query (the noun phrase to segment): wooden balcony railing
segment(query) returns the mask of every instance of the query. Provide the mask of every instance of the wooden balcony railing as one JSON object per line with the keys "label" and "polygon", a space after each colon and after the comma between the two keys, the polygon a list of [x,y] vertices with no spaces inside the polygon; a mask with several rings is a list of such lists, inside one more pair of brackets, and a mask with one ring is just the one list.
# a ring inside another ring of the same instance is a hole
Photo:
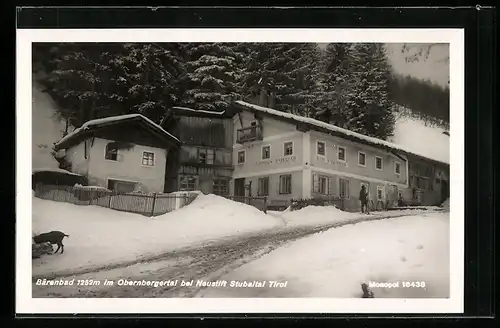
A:
{"label": "wooden balcony railing", "polygon": [[243,128],[237,130],[237,142],[239,143],[243,143],[257,140],[261,140],[263,139],[262,130],[260,126],[252,126]]}

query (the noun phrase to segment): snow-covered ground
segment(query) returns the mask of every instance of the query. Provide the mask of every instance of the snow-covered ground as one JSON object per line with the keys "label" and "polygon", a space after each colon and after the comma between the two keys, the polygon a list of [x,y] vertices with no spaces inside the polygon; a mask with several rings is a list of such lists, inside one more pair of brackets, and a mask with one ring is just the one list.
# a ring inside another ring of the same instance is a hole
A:
{"label": "snow-covered ground", "polygon": [[426,125],[424,121],[404,115],[397,115],[395,126],[394,135],[390,141],[394,143],[415,151],[425,156],[444,162],[449,163],[450,153],[450,136],[443,134],[444,128]]}
{"label": "snow-covered ground", "polygon": [[53,100],[48,94],[43,92],[43,87],[34,80],[32,86],[32,164],[33,168],[58,168],[59,164],[51,154],[53,143],[61,139],[64,128],[64,123],[59,120],[54,116],[56,105]]}
{"label": "snow-covered ground", "polygon": [[352,221],[356,221],[373,218],[374,219],[381,217],[390,217],[406,215],[412,215],[424,212],[429,212],[442,211],[442,209],[437,207],[422,207],[422,209],[408,209],[404,210],[382,211],[372,212],[369,214],[364,214],[357,212],[345,212],[332,206],[309,206],[296,211],[274,212],[270,212],[269,214],[283,219],[288,227],[320,226],[325,225]]}
{"label": "snow-covered ground", "polygon": [[126,261],[133,261],[139,257],[158,254],[177,248],[235,235],[283,226],[283,221],[278,218],[267,215],[255,208],[248,205],[235,202],[213,195],[200,195],[188,206],[161,216],[150,218],[135,214],[116,211],[96,206],[80,206],[66,203],[43,200],[33,197],[33,232],[40,233],[56,230],[62,231],[71,236],[63,241],[65,246],[64,253],[42,257],[33,261],[33,274],[35,275],[103,266]]}
{"label": "snow-covered ground", "polygon": [[425,283],[425,288],[412,287],[404,288],[372,288],[376,298],[444,298],[449,297],[450,252],[449,245],[449,213],[430,213],[417,216],[411,216],[347,225],[310,236],[288,244],[219,278],[228,281],[273,281],[288,282],[285,288],[270,288],[268,282],[265,288],[244,288],[214,287],[205,289],[199,296],[204,297],[229,297],[237,295],[241,297],[317,297],[360,298],[362,282],[391,283],[402,282]]}

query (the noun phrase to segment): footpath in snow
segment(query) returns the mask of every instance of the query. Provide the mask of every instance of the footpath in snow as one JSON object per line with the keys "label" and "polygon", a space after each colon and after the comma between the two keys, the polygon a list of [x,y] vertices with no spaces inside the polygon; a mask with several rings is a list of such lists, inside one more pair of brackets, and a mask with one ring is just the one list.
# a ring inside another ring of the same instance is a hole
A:
{"label": "footpath in snow", "polygon": [[283,221],[278,218],[267,215],[252,206],[232,201],[213,195],[200,195],[188,206],[161,216],[150,218],[135,214],[116,211],[96,206],[80,206],[66,203],[43,200],[33,197],[33,232],[37,234],[54,230],[62,231],[71,236],[64,240],[65,248],[63,254],[47,255],[33,261],[33,276],[64,271],[77,271],[86,268],[103,266],[155,255],[175,249],[222,238],[256,231],[276,228],[283,225]]}
{"label": "footpath in snow", "polygon": [[[315,234],[287,244],[256,260],[242,266],[218,279],[228,281],[267,281],[266,288],[236,288],[222,287],[205,289],[197,296],[214,298],[221,297],[310,297],[361,298],[361,283],[366,282],[388,283],[419,282],[425,284],[425,288],[372,288],[376,298],[449,298],[449,251],[449,213],[429,213],[416,216],[411,216],[347,225]],[[285,288],[270,288],[269,281],[287,282]]]}

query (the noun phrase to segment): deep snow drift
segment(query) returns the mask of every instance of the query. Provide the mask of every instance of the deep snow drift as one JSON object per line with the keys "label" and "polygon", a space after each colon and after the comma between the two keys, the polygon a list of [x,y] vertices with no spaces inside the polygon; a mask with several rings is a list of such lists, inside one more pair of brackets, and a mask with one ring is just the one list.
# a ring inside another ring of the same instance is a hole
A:
{"label": "deep snow drift", "polygon": [[42,257],[33,261],[33,274],[37,275],[69,270],[70,271],[128,261],[133,261],[139,257],[157,254],[181,247],[234,235],[282,226],[284,222],[278,218],[267,215],[255,208],[245,204],[237,203],[215,195],[200,195],[188,206],[161,216],[151,218],[129,213],[116,211],[96,206],[80,206],[66,203],[43,200],[33,197],[33,230],[36,234],[58,229],[69,235],[69,239],[64,239],[65,251],[62,255],[57,254]]}
{"label": "deep snow drift", "polygon": [[348,225],[313,235],[288,244],[219,278],[222,280],[257,281],[267,280],[288,281],[287,286],[283,288],[235,288],[223,287],[206,289],[198,296],[205,297],[314,297],[357,298],[361,297],[361,282],[425,282],[427,288],[372,288],[376,298],[416,298],[449,297],[449,269],[450,263],[449,250],[449,215],[445,213],[431,213],[426,215],[412,216]]}

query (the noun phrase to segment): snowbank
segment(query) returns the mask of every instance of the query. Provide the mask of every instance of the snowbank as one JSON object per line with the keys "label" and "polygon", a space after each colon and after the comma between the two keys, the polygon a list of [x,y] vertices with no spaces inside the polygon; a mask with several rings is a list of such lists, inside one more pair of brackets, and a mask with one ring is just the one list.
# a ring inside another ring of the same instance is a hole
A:
{"label": "snowbank", "polygon": [[374,219],[382,217],[396,217],[404,215],[413,215],[421,213],[428,213],[438,211],[442,211],[442,208],[436,207],[426,207],[410,209],[372,212],[369,214],[365,214],[357,212],[345,212],[333,206],[307,206],[307,207],[294,211],[275,212],[269,213],[274,216],[282,218],[286,223],[287,226],[319,226],[343,222],[358,221],[364,219]]}
{"label": "snowbank", "polygon": [[313,235],[288,244],[275,250],[255,261],[251,262],[220,278],[227,281],[236,280],[277,280],[283,282],[288,281],[287,286],[283,288],[213,288],[204,290],[200,296],[205,297],[312,297],[357,298],[361,297],[361,282],[395,282],[400,281],[424,282],[427,288],[372,288],[376,298],[417,298],[449,297],[449,215],[442,213],[433,213],[428,215],[412,216],[348,225]]}
{"label": "snowbank", "polygon": [[124,212],[120,212],[96,206],[81,206],[33,198],[33,231],[39,233],[54,230],[62,231],[71,236],[64,240],[65,252],[61,255],[46,256],[33,261],[33,274],[37,275],[69,270],[77,270],[127,261],[133,261],[139,257],[157,254],[196,243],[201,243],[213,239],[282,226],[282,221],[272,216],[268,216],[254,207],[231,201],[215,195],[199,195],[191,204],[181,209],[153,218]]}
{"label": "snowbank", "polygon": [[287,211],[280,214],[288,226],[304,226],[311,225],[313,226],[334,223],[346,220],[359,218],[367,216],[365,214],[348,212],[345,212],[333,206],[307,206],[307,207],[294,211]]}

